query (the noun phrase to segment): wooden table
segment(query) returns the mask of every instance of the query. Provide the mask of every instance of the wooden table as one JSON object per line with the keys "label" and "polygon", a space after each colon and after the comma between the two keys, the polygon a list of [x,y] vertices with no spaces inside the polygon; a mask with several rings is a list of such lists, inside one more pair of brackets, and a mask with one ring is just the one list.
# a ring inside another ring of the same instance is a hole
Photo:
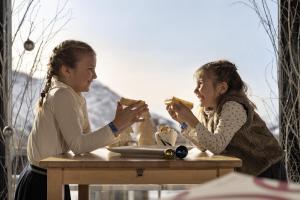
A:
{"label": "wooden table", "polygon": [[59,155],[47,158],[40,162],[40,166],[47,169],[47,200],[63,200],[64,193],[63,184],[79,184],[78,195],[80,200],[84,200],[88,199],[88,185],[91,184],[195,184],[202,183],[233,171],[235,167],[239,167],[243,164],[240,159],[232,157],[218,155],[214,155],[208,152],[202,152],[195,148],[189,151],[188,156],[183,160],[170,160],[155,158],[123,158],[119,154],[110,152],[103,148],[88,154],[82,155],[75,155],[71,153]]}

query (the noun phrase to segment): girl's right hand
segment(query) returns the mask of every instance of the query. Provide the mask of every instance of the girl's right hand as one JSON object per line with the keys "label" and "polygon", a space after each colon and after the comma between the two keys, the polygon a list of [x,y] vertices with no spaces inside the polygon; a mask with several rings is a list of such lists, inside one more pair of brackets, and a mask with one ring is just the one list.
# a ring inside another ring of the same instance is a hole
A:
{"label": "girl's right hand", "polygon": [[144,120],[144,119],[141,118],[142,114],[146,112],[149,112],[148,105],[143,101],[139,101],[125,108],[123,108],[119,101],[118,103],[114,120],[113,121],[114,124],[118,130],[118,132],[120,132],[124,130],[136,122],[140,122]]}
{"label": "girl's right hand", "polygon": [[167,110],[169,114],[172,118],[173,119],[180,123],[184,122],[179,118],[178,114],[174,111],[173,104],[170,104],[166,106],[166,110]]}
{"label": "girl's right hand", "polygon": [[178,103],[173,103],[167,106],[166,108],[170,115],[173,119],[180,123],[184,123],[182,122],[188,123],[191,127],[195,128],[195,127],[198,123],[199,122],[198,119],[197,119],[189,108],[180,102]]}

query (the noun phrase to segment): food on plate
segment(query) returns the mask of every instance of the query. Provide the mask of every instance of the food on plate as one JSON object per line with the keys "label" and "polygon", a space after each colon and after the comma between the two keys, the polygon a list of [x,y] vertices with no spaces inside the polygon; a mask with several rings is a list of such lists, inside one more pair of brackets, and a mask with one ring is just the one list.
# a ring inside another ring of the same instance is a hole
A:
{"label": "food on plate", "polygon": [[174,129],[165,125],[160,125],[158,128],[157,132],[155,134],[156,143],[159,145],[164,146],[175,146],[176,141],[177,137],[177,131]]}

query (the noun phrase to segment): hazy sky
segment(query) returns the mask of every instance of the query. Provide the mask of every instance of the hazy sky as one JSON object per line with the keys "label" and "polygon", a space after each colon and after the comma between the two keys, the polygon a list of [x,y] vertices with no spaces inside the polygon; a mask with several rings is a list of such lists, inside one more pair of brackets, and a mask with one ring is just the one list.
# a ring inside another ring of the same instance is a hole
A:
{"label": "hazy sky", "polygon": [[[277,84],[273,79],[276,78],[276,68],[273,69],[274,55],[270,41],[254,11],[238,1],[228,0],[91,0],[87,1],[77,0],[70,0],[66,6],[65,13],[72,12],[71,20],[56,36],[49,45],[49,50],[65,39],[73,39],[82,40],[89,43],[97,52],[97,69],[98,79],[117,93],[128,98],[143,99],[149,104],[150,110],[164,116],[168,116],[163,104],[163,100],[172,96],[177,96],[197,103],[197,99],[192,92],[196,84],[192,74],[198,67],[207,62],[218,59],[228,59],[236,63],[239,72],[245,82],[249,85],[251,97],[258,106],[258,112],[268,121],[274,120],[274,116],[270,117],[277,108],[266,109],[266,104],[272,107],[271,98],[277,98]],[[51,18],[58,2],[42,0],[39,14],[43,19]],[[271,4],[271,12],[276,23],[277,17],[277,5]],[[276,92],[271,95],[270,88]],[[49,51],[45,57],[49,57]]]}

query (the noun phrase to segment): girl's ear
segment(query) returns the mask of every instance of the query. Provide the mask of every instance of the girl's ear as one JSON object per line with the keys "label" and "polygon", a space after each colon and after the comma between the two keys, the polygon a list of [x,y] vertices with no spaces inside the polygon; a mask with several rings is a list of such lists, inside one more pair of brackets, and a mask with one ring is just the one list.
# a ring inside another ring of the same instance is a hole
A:
{"label": "girl's ear", "polygon": [[70,68],[65,65],[62,65],[60,69],[61,74],[66,78],[70,77],[71,71],[70,73]]}
{"label": "girl's ear", "polygon": [[219,83],[219,92],[221,95],[227,92],[228,88],[228,86],[227,82],[223,81],[224,82]]}

